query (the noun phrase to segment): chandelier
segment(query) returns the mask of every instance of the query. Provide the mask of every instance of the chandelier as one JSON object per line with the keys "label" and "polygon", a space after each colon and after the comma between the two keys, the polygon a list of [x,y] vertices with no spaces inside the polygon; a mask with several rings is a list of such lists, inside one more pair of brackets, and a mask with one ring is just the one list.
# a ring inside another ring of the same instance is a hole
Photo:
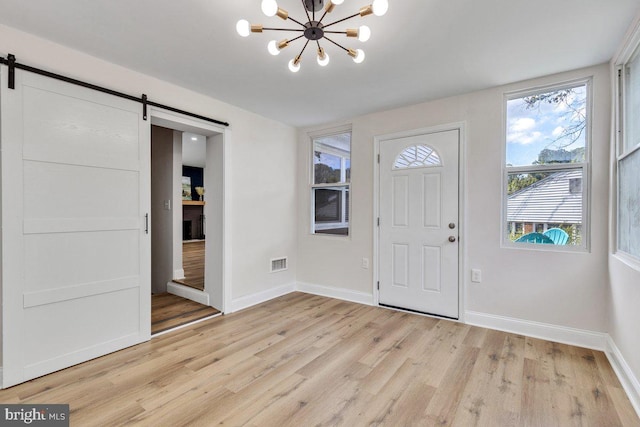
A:
{"label": "chandelier", "polygon": [[[330,27],[358,16],[362,17],[373,14],[377,16],[383,16],[388,10],[388,0],[373,0],[372,4],[360,8],[359,12],[341,19],[326,24],[322,23],[326,16],[332,12],[336,6],[342,4],[345,0],[328,0],[325,5],[325,0],[301,0],[304,7],[307,22],[303,23],[289,16],[288,11],[280,8],[275,0],[262,0],[261,8],[264,14],[269,17],[277,16],[283,20],[289,20],[297,24],[300,28],[282,28],[264,27],[260,25],[252,25],[246,20],[242,19],[237,22],[236,29],[240,36],[246,37],[253,33],[261,33],[265,31],[286,31],[302,33],[294,38],[279,40],[271,40],[267,46],[269,53],[275,55],[295,41],[301,39],[305,41],[300,53],[289,62],[289,69],[293,72],[299,72],[302,54],[310,43],[317,45],[317,61],[320,66],[326,66],[329,62],[329,55],[320,44],[320,40],[326,40],[344,51],[357,63],[361,63],[365,57],[365,52],[361,49],[346,48],[331,38],[327,34],[342,34],[351,38],[355,38],[364,43],[370,38],[371,34],[369,27],[363,25],[358,28],[350,28],[343,31],[334,31]],[[323,14],[316,20],[316,12]]]}

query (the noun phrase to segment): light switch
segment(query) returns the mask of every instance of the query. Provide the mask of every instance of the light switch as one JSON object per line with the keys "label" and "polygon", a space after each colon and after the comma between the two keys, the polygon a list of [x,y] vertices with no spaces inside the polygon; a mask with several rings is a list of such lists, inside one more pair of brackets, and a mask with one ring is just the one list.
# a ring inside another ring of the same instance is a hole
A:
{"label": "light switch", "polygon": [[472,269],[471,272],[471,281],[477,283],[481,283],[482,279],[482,273],[480,269]]}

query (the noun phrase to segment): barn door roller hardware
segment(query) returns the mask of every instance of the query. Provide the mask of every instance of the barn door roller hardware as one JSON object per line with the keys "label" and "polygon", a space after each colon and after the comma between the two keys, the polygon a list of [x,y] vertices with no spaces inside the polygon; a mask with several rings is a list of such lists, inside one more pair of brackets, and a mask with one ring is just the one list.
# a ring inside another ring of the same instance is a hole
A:
{"label": "barn door roller hardware", "polygon": [[209,122],[224,126],[229,126],[229,123],[190,112],[155,102],[149,101],[146,93],[139,97],[130,95],[100,86],[96,85],[72,78],[23,64],[17,63],[13,54],[8,54],[6,58],[0,56],[0,63],[8,66],[8,89],[15,89],[15,69],[19,69],[72,84],[87,88],[111,95],[141,103],[143,106],[143,118],[147,121],[147,106],[153,106]]}
{"label": "barn door roller hardware", "polygon": [[8,54],[7,58],[8,70],[8,85],[9,89],[15,89],[15,55],[12,54]]}

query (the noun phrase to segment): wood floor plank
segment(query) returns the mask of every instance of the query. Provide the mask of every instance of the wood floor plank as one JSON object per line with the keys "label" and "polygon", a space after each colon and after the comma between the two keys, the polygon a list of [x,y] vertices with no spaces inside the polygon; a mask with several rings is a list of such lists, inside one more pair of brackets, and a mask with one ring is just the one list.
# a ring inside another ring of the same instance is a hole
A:
{"label": "wood floor plank", "polygon": [[204,290],[205,252],[205,240],[200,241],[195,241],[183,242],[182,248],[183,250],[183,268],[185,276],[184,279],[179,280],[175,280],[175,282],[200,290]]}
{"label": "wood floor plank", "polygon": [[384,385],[384,391],[380,390],[370,402],[364,412],[364,425],[420,425],[424,422],[424,414],[435,392],[436,388],[425,383],[421,377],[423,367],[415,360],[406,358],[401,366],[396,369],[393,374]]}
{"label": "wood floor plank", "polygon": [[636,412],[634,411],[632,406],[626,404],[628,398],[624,390],[618,386],[609,386],[607,387],[613,403],[616,409],[616,412],[621,422],[624,427],[636,427],[640,425],[640,421]]}
{"label": "wood floor plank", "polygon": [[[505,427],[519,425],[519,407],[521,400],[521,384],[523,368],[524,337],[497,331],[487,331],[479,355],[478,360],[472,371],[454,421],[454,425],[477,426],[488,425],[492,423]],[[489,406],[487,402],[497,402]]]}
{"label": "wood floor plank", "polygon": [[640,426],[640,421],[603,353],[444,320],[299,293],[292,293],[246,310],[208,320],[157,337],[148,342],[0,391],[0,403],[69,403],[71,411],[71,425],[94,426],[351,426],[428,426],[432,425],[473,426]]}
{"label": "wood floor plank", "polygon": [[[600,374],[595,357],[592,350],[583,348],[570,347],[575,385],[574,389],[576,402],[587,409],[580,410],[584,418],[583,425],[608,425],[612,427],[623,426],[613,404],[608,390]],[[595,414],[586,418],[586,414]]]}
{"label": "wood floor plank", "polygon": [[561,426],[558,405],[559,403],[563,407],[572,400],[570,395],[566,395],[566,402],[554,402],[553,395],[553,389],[554,385],[548,374],[547,370],[543,368],[543,361],[541,361],[525,358],[523,365],[523,385],[521,409],[521,425],[528,427],[551,426]]}
{"label": "wood floor plank", "polygon": [[450,365],[446,372],[447,381],[443,381],[436,390],[425,412],[426,424],[431,424],[443,426],[452,426],[455,415],[463,395],[463,392],[478,356],[480,349],[476,347],[468,347],[456,352]]}

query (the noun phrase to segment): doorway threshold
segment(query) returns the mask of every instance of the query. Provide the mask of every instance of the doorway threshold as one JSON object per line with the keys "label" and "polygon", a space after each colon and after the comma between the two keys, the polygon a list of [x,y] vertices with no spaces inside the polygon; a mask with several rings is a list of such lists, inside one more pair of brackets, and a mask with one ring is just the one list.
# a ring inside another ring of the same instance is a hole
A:
{"label": "doorway threshold", "polygon": [[180,326],[204,319],[220,314],[220,311],[213,307],[205,305],[168,293],[157,294],[152,296],[151,329],[152,334],[160,333],[174,328]]}
{"label": "doorway threshold", "polygon": [[218,317],[222,316],[224,313],[220,312],[210,316],[199,319],[183,324],[154,333],[151,336],[151,338],[155,338],[165,334],[179,330],[196,324],[202,322]]}
{"label": "doorway threshold", "polygon": [[458,321],[460,319],[457,317],[453,317],[447,316],[431,313],[405,308],[379,303],[378,305],[384,308],[387,308],[399,311],[407,312],[426,316],[445,319]]}

